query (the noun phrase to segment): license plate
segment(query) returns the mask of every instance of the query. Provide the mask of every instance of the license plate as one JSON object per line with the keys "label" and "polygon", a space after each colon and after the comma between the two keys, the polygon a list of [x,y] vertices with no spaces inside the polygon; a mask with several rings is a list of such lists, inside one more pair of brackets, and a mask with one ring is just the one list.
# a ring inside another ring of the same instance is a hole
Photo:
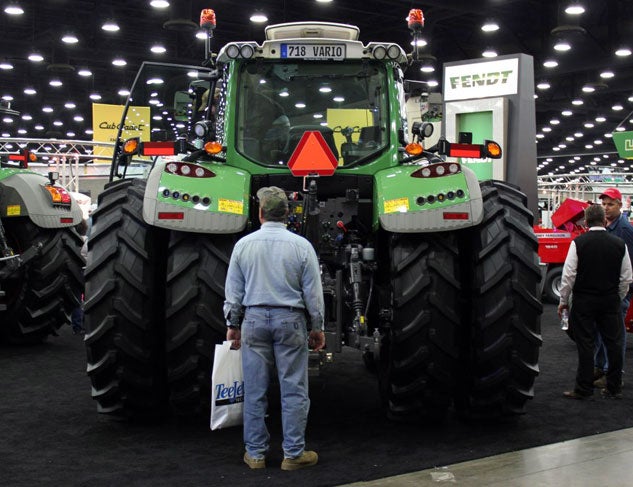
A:
{"label": "license plate", "polygon": [[315,60],[345,60],[346,46],[343,44],[316,44],[302,43],[300,44],[281,44],[281,58]]}

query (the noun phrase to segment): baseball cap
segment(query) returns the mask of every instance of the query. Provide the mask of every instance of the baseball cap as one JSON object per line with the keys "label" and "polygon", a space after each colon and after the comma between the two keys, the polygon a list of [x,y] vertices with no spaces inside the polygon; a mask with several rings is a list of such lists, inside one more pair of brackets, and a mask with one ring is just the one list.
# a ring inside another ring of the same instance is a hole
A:
{"label": "baseball cap", "polygon": [[622,195],[620,191],[616,188],[608,188],[602,192],[599,197],[600,200],[604,197],[608,197],[615,200],[619,200],[622,201]]}
{"label": "baseball cap", "polygon": [[268,215],[272,217],[281,218],[285,216],[288,209],[288,200],[284,190],[275,186],[268,187],[262,187],[256,193],[259,200],[260,208],[268,213]]}

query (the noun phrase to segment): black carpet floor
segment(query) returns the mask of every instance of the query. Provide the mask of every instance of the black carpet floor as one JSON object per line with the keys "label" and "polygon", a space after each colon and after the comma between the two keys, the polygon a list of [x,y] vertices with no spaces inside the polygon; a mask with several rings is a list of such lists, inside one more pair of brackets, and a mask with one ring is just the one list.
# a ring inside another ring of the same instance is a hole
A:
{"label": "black carpet floor", "polygon": [[[443,424],[430,429],[422,425],[393,423],[386,420],[380,408],[376,378],[364,369],[358,350],[350,350],[335,356],[335,360],[311,385],[311,409],[307,434],[308,448],[317,450],[320,456],[319,466],[302,471],[284,472],[278,468],[282,459],[278,405],[271,406],[270,425],[272,444],[267,470],[250,471],[242,462],[243,447],[240,427],[214,432],[208,430],[208,420],[184,422],[175,419],[160,425],[142,426],[112,421],[96,413],[96,406],[90,396],[90,384],[85,372],[85,354],[81,336],[74,336],[68,328],[42,346],[24,348],[0,347],[0,484],[10,486],[73,485],[98,486],[266,486],[332,486],[363,480],[369,480],[615,430],[633,426],[633,387],[625,385],[623,400],[572,401],[562,398],[562,391],[573,386],[576,363],[575,346],[559,328],[554,305],[546,305],[542,321],[543,344],[534,400],[528,403],[527,414],[512,422],[488,424],[466,423],[452,416]],[[633,353],[630,346],[625,368],[633,372]]]}

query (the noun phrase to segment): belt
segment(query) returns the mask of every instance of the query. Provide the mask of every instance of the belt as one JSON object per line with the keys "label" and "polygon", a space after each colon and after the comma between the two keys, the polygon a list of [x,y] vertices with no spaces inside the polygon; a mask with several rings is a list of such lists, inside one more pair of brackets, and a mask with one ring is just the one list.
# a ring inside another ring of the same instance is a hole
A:
{"label": "belt", "polygon": [[250,305],[246,307],[249,308],[255,308],[276,309],[282,309],[297,312],[304,312],[306,308],[287,306],[268,305],[262,304],[258,304],[260,305]]}

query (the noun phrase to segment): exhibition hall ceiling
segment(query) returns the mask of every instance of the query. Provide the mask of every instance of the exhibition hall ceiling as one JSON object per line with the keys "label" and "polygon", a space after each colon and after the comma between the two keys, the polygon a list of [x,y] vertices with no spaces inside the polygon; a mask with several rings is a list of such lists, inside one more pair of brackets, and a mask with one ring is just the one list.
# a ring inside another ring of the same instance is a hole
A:
{"label": "exhibition hall ceiling", "polygon": [[[172,0],[167,8],[154,8],[149,0],[3,0],[0,15],[0,28],[4,37],[0,49],[0,94],[3,106],[20,113],[14,118],[2,116],[0,131],[3,137],[38,138],[91,139],[92,102],[122,104],[126,98],[118,92],[130,87],[137,69],[144,60],[199,65],[204,58],[204,42],[196,37],[200,9],[213,8],[218,19],[211,48],[216,51],[228,41],[248,40],[263,41],[266,24],[311,20],[358,25],[362,42],[391,41],[399,44],[409,53],[412,37],[405,21],[410,8],[421,8],[425,16],[423,61],[410,65],[405,78],[420,81],[426,92],[441,92],[443,63],[499,55],[526,53],[534,58],[536,96],[538,174],[584,172],[610,166],[615,171],[631,171],[630,162],[618,158],[610,134],[617,129],[633,130],[633,0],[432,0],[417,2],[397,0],[259,0],[255,2],[220,0]],[[251,21],[253,13],[268,18],[262,23]],[[40,53],[41,61],[28,60],[32,53]],[[63,42],[63,36],[75,36],[76,42]],[[434,71],[420,69],[433,62]],[[24,13],[16,13],[8,7],[19,7]]]}

